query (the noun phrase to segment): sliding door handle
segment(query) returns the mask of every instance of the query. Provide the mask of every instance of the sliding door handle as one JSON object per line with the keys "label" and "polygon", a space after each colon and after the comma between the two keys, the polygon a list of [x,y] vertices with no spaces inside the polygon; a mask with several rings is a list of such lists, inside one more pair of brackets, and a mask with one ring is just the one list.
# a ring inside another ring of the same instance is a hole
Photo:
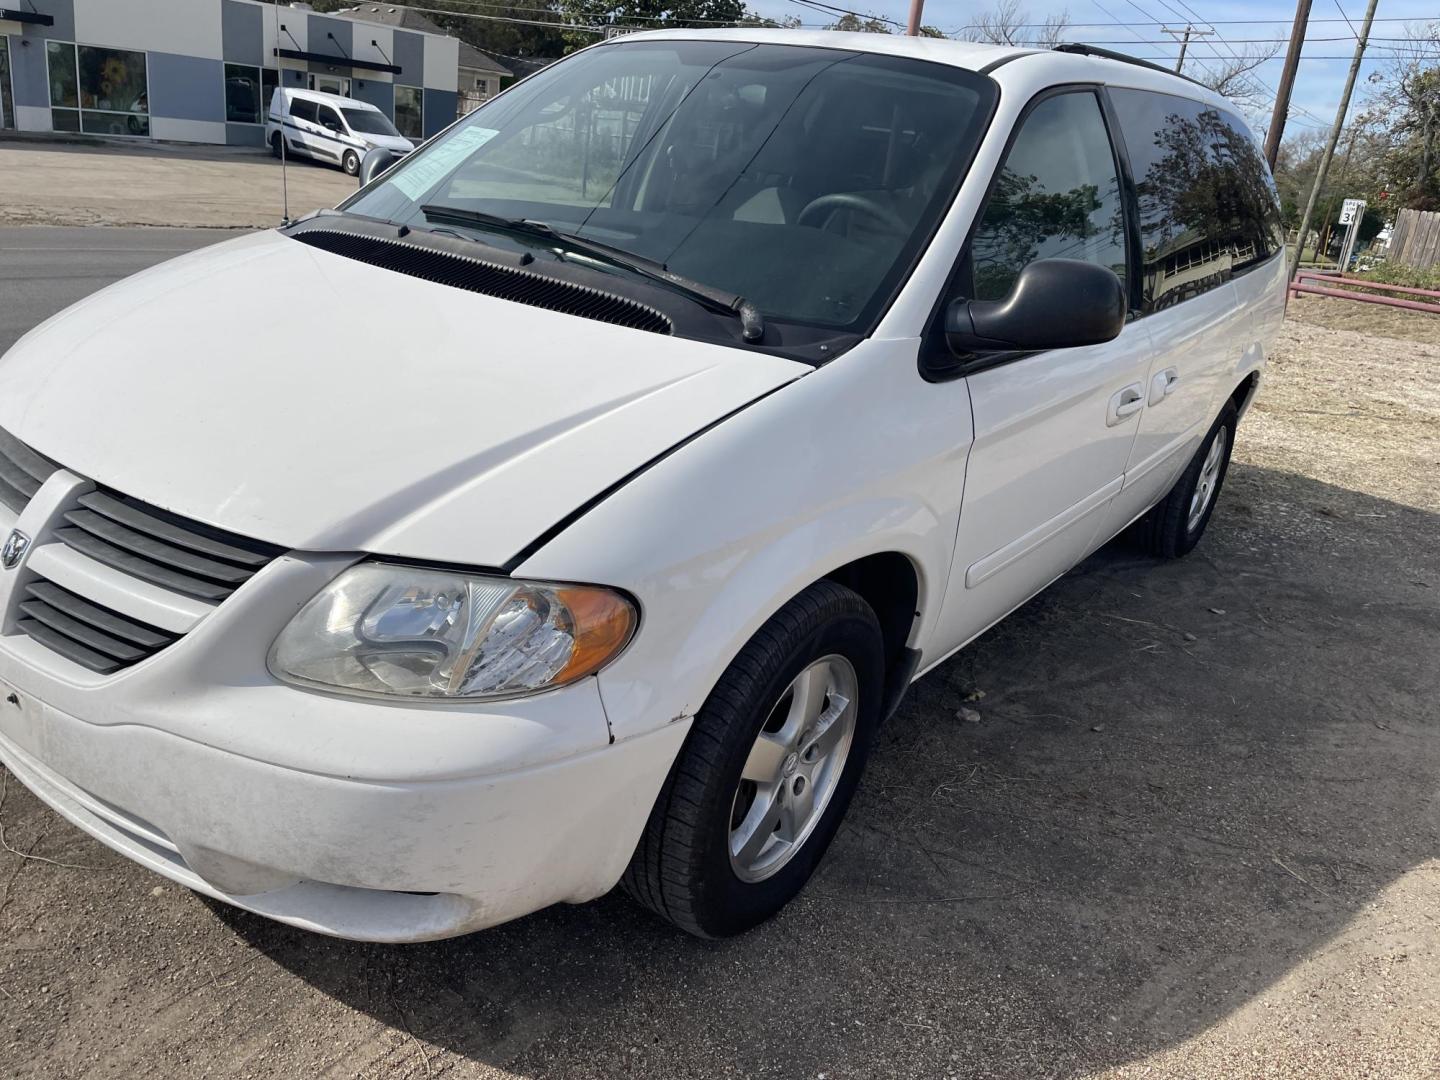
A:
{"label": "sliding door handle", "polygon": [[1178,369],[1171,367],[1156,373],[1152,378],[1149,396],[1149,405],[1154,406],[1174,392],[1180,380]]}

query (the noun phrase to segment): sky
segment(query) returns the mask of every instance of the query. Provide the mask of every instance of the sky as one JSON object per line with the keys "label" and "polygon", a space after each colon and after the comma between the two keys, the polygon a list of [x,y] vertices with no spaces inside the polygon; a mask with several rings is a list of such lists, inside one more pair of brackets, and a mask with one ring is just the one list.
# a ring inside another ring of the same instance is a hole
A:
{"label": "sky", "polygon": [[[1192,41],[1186,60],[1186,74],[1200,75],[1195,66],[1215,68],[1217,57],[1245,51],[1247,39],[1289,39],[1294,17],[1294,0],[1030,0],[1023,0],[1028,22],[1041,22],[1049,14],[1067,12],[1072,23],[1067,40],[1103,45],[1173,67],[1180,45],[1159,31],[1164,27],[1183,29],[1186,23],[1216,32],[1211,36]],[[1365,12],[1365,0],[1314,0],[1285,136],[1307,129],[1327,131],[1334,119],[1356,42],[1346,16],[1358,31]],[[1367,75],[1385,66],[1385,54],[1398,43],[1381,39],[1403,37],[1406,24],[1440,20],[1440,5],[1434,0],[1380,0],[1369,45],[1349,112],[1353,117],[1365,93]],[[951,34],[972,22],[975,15],[993,6],[983,0],[925,0],[924,22]],[[798,16],[805,25],[824,26],[835,19],[800,0],[750,0],[750,9],[770,17]],[[910,0],[822,0],[826,5],[905,22]],[[1266,87],[1257,126],[1265,126],[1282,70],[1285,46],[1254,73]]]}

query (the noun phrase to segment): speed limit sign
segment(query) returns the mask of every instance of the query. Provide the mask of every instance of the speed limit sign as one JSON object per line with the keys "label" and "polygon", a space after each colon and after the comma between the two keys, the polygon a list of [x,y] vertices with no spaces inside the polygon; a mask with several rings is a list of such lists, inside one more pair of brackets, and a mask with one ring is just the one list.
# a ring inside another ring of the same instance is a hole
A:
{"label": "speed limit sign", "polygon": [[1356,221],[1364,209],[1366,202],[1360,199],[1346,199],[1343,203],[1340,217],[1338,223],[1342,225],[1349,225]]}

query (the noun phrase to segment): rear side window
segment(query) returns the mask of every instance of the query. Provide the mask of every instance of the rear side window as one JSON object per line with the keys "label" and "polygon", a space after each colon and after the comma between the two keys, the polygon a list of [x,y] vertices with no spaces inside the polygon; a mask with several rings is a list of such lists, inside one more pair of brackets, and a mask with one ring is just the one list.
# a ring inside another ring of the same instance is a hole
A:
{"label": "rear side window", "polygon": [[1139,90],[1113,89],[1109,90],[1131,165],[1137,190],[1142,246],[1143,310],[1149,312],[1166,308],[1223,284],[1236,273],[1265,260],[1283,248],[1283,231],[1272,179],[1245,124],[1228,111],[1180,97]]}
{"label": "rear side window", "polygon": [[301,99],[294,99],[291,103],[291,114],[293,118],[313,123],[316,122],[317,116],[316,104],[312,101]]}
{"label": "rear side window", "polygon": [[984,300],[1000,299],[1007,295],[1021,270],[1030,262],[1050,258],[1078,259],[1110,268],[1126,283],[1125,218],[1116,162],[1097,96],[1092,91],[1073,91],[1044,99],[1027,115],[1009,151],[972,238],[969,254],[973,277],[972,298]]}

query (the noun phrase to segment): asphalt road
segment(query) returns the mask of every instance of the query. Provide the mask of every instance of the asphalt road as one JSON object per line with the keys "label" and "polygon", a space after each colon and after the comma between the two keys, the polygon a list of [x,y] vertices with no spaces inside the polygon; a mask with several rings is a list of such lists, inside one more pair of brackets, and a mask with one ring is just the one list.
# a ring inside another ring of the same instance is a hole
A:
{"label": "asphalt road", "polygon": [[[240,234],[226,230],[202,229],[60,227],[0,227],[0,353],[33,326],[102,287],[149,266],[194,249]],[[263,303],[263,283],[257,281],[255,303]]]}
{"label": "asphalt road", "polygon": [[[331,941],[201,900],[105,849],[58,818],[12,780],[0,796],[0,1073],[37,1077],[224,1076],[784,1078],[1100,1077],[1416,1077],[1440,1076],[1440,823],[1436,779],[1440,774],[1440,494],[1406,478],[1434,468],[1440,398],[1425,399],[1440,348],[1289,324],[1271,378],[1237,440],[1237,457],[1206,538],[1189,559],[1162,564],[1115,543],[919,683],[882,734],[850,815],[808,890],[777,919],[738,940],[705,944],[668,929],[617,894],[577,907],[563,906],[460,940],[399,948]],[[212,232],[31,229],[0,232],[0,346],[52,310],[127,271],[217,238]],[[1357,469],[1367,439],[1386,450]],[[1329,417],[1325,437],[1305,440],[1317,417]]]}

